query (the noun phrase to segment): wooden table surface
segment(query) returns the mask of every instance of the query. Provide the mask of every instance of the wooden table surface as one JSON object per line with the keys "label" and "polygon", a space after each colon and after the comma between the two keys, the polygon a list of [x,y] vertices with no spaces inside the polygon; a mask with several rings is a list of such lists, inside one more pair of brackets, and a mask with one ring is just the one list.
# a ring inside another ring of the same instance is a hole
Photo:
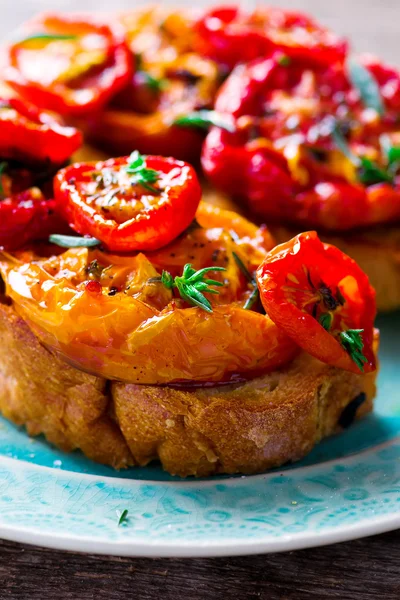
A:
{"label": "wooden table surface", "polygon": [[[400,531],[328,547],[280,554],[253,557],[224,559],[137,559],[81,555],[31,547],[0,541],[0,600],[12,599],[27,600],[118,600],[134,598],[140,600],[252,599],[285,600],[333,599],[348,600],[400,600]],[[393,63],[400,65],[400,0],[277,0],[274,3],[309,11],[340,33],[351,36],[355,50],[372,52]],[[25,19],[39,10],[57,9],[80,10],[95,6],[121,8],[132,6],[134,2],[119,0],[106,0],[96,3],[85,0],[0,0],[0,36],[4,36]]]}

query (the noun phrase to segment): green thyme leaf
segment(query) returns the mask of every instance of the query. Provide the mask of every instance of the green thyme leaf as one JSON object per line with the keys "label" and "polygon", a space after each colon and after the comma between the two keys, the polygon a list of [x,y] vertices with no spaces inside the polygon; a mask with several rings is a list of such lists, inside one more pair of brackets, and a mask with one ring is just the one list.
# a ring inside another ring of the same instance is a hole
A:
{"label": "green thyme leaf", "polygon": [[259,291],[257,286],[255,283],[255,286],[253,290],[243,306],[244,311],[245,310],[251,310],[252,307],[258,302],[259,298]]}
{"label": "green thyme leaf", "polygon": [[350,329],[339,334],[339,340],[343,348],[344,348],[351,358],[362,372],[364,371],[364,364],[368,362],[362,351],[364,346],[361,334],[363,333],[364,329]]}
{"label": "green thyme leaf", "polygon": [[149,88],[155,92],[160,92],[164,90],[167,84],[167,82],[165,79],[153,77],[150,73],[143,71],[139,71],[141,77],[144,82]]}
{"label": "green thyme leaf", "polygon": [[160,176],[159,172],[153,169],[146,167],[145,157],[140,154],[136,149],[130,156],[128,165],[126,167],[126,172],[132,176],[131,179],[132,185],[140,185],[154,194],[159,194],[162,192],[157,188],[152,185],[152,184],[157,182]]}
{"label": "green thyme leaf", "polygon": [[240,258],[235,252],[232,252],[233,257],[239,269],[246,278],[248,282],[253,284],[255,281],[253,276],[249,271]]}
{"label": "green thyme leaf", "polygon": [[388,171],[394,175],[395,175],[400,168],[400,146],[394,146],[389,136],[383,133],[380,137],[380,144],[383,152],[387,160],[388,166]]}
{"label": "green thyme leaf", "polygon": [[3,175],[8,167],[8,163],[6,161],[2,161],[1,163],[0,161],[0,200],[5,198],[5,191],[3,186],[2,179]]}
{"label": "green thyme leaf", "polygon": [[243,308],[246,310],[250,310],[259,299],[259,292],[257,284],[255,277],[251,274],[238,255],[234,252],[232,252],[233,257],[239,269],[253,288],[251,294],[244,304]]}
{"label": "green thyme leaf", "polygon": [[377,166],[374,162],[369,159],[365,157],[361,157],[360,160],[359,178],[362,183],[367,186],[383,182],[393,183],[394,178],[392,173],[384,170]]}
{"label": "green thyme leaf", "polygon": [[182,275],[174,278],[169,272],[163,271],[161,277],[157,278],[153,278],[148,281],[153,282],[159,282],[169,289],[176,288],[182,299],[192,306],[196,306],[208,312],[212,312],[212,306],[208,299],[202,293],[219,294],[219,291],[212,288],[216,287],[220,287],[224,285],[222,282],[207,278],[206,275],[211,271],[226,271],[225,267],[207,267],[196,271],[190,263],[184,264]]}
{"label": "green thyme leaf", "polygon": [[358,89],[362,100],[365,106],[374,109],[381,116],[385,113],[385,108],[378,84],[375,78],[367,68],[353,59],[348,61],[347,65],[348,75],[353,86]]}
{"label": "green thyme leaf", "polygon": [[356,167],[360,166],[360,161],[358,157],[352,152],[345,138],[340,130],[339,123],[334,119],[332,119],[332,125],[331,136],[337,147]]}
{"label": "green thyme leaf", "polygon": [[358,157],[352,152],[346,140],[342,134],[339,125],[334,118],[332,127],[331,136],[337,147],[357,168],[360,182],[367,186],[383,182],[393,183],[394,179],[393,173],[388,170],[385,170],[381,168],[367,157]]}
{"label": "green thyme leaf", "polygon": [[332,321],[332,315],[329,313],[325,313],[321,314],[318,320],[321,326],[327,331],[329,331],[331,327]]}
{"label": "green thyme leaf", "polygon": [[117,512],[118,520],[118,526],[120,526],[128,521],[128,509],[124,509],[122,512],[118,511],[115,512]]}
{"label": "green thyme leaf", "polygon": [[235,127],[232,115],[220,113],[212,110],[201,110],[199,111],[186,114],[179,117],[173,121],[174,125],[185,127],[195,127],[203,129],[207,129],[212,126],[218,127],[232,133],[235,131]]}
{"label": "green thyme leaf", "polygon": [[19,39],[15,43],[19,44],[24,43],[30,41],[42,40],[46,41],[69,40],[74,40],[78,38],[78,35],[60,34],[55,34],[40,33],[36,34],[33,34],[29,36]]}
{"label": "green thyme leaf", "polygon": [[101,241],[95,238],[91,237],[84,237],[72,236],[56,234],[49,235],[49,242],[64,248],[86,247],[88,248],[97,246],[101,244]]}
{"label": "green thyme leaf", "polygon": [[284,54],[281,54],[277,59],[278,64],[281,66],[290,66],[290,65],[292,62],[291,58],[288,56]]}

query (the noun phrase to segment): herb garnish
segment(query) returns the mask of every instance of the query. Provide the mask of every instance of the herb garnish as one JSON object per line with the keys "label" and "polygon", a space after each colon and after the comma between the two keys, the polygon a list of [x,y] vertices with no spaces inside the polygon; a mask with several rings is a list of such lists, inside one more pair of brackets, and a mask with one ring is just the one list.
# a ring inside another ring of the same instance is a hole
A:
{"label": "herb garnish", "polygon": [[130,175],[132,175],[131,179],[132,185],[140,185],[154,194],[160,194],[162,191],[150,184],[156,183],[159,179],[160,173],[156,170],[146,167],[145,158],[136,150],[130,155],[128,164],[126,167],[126,172]]}
{"label": "herb garnish", "polygon": [[370,71],[364,66],[354,60],[350,60],[347,65],[348,73],[351,82],[354,87],[358,89],[362,100],[365,106],[374,109],[381,116],[385,113],[385,108],[378,83]]}
{"label": "herb garnish", "polygon": [[18,39],[15,43],[21,44],[30,41],[43,40],[47,41],[68,40],[74,40],[78,38],[78,35],[60,34],[53,34],[39,33],[37,34],[33,34],[24,38]]}
{"label": "herb garnish", "polygon": [[292,61],[290,57],[288,55],[282,54],[280,55],[279,55],[277,59],[277,63],[281,66],[287,67],[285,66],[290,66]]}
{"label": "herb garnish", "polygon": [[8,166],[8,164],[6,161],[2,161],[1,163],[0,161],[0,199],[4,199],[5,197],[5,191],[3,186],[2,179],[4,173]]}
{"label": "herb garnish", "polygon": [[356,364],[361,371],[364,371],[364,364],[368,362],[362,351],[364,346],[363,341],[361,335],[364,330],[362,329],[350,329],[339,334],[339,339],[340,343],[350,357]]}
{"label": "herb garnish", "polygon": [[149,73],[144,71],[139,71],[138,73],[142,78],[144,82],[149,88],[155,92],[160,92],[164,90],[167,84],[166,80],[161,78],[157,78],[153,76]]}
{"label": "herb garnish", "polygon": [[203,292],[209,293],[217,295],[219,291],[213,289],[209,286],[223,287],[224,283],[216,280],[204,278],[209,271],[226,271],[225,267],[207,267],[197,271],[193,269],[191,264],[188,263],[184,265],[182,276],[176,276],[174,279],[168,271],[163,271],[161,277],[150,278],[149,282],[161,282],[166,288],[171,289],[176,288],[182,299],[193,306],[196,306],[210,313],[212,312],[212,306],[208,299],[204,296]]}
{"label": "herb garnish", "polygon": [[253,288],[251,294],[244,304],[243,308],[246,310],[250,310],[253,306],[259,299],[259,292],[257,284],[255,277],[251,274],[238,255],[234,252],[232,252],[233,257],[239,269],[243,274],[249,283]]}
{"label": "herb garnish", "polygon": [[86,247],[88,248],[97,246],[101,244],[101,241],[95,238],[91,237],[84,237],[72,236],[56,234],[49,235],[49,242],[64,248]]}
{"label": "herb garnish", "polygon": [[323,313],[319,316],[318,321],[323,328],[327,331],[329,331],[330,330],[333,319],[332,315],[329,313]]}
{"label": "herb garnish", "polygon": [[400,166],[400,146],[394,146],[390,138],[387,134],[382,134],[380,137],[380,143],[382,150],[386,157],[388,164],[388,170],[393,173],[393,174],[397,172]]}
{"label": "herb garnish", "polygon": [[121,512],[117,510],[118,524],[118,526],[120,526],[128,521],[128,509],[125,509]]}
{"label": "herb garnish", "polygon": [[174,125],[185,127],[195,127],[203,129],[207,129],[212,126],[218,127],[232,133],[235,131],[235,127],[233,118],[231,115],[222,113],[212,110],[199,110],[176,118],[173,122]]}
{"label": "herb garnish", "polygon": [[340,130],[339,125],[336,120],[333,120],[333,124],[331,134],[333,140],[340,151],[357,167],[360,181],[367,186],[382,182],[394,183],[394,174],[389,169],[385,170],[382,169],[375,163],[367,157],[358,157],[352,152],[346,140]]}

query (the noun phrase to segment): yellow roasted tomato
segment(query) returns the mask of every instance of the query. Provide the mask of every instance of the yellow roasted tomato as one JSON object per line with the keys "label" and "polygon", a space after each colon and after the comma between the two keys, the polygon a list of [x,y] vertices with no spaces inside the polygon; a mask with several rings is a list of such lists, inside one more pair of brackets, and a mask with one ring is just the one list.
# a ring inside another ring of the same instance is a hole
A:
{"label": "yellow roasted tomato", "polygon": [[[236,381],[277,368],[289,362],[297,352],[297,347],[264,313],[258,298],[254,273],[274,244],[267,230],[257,227],[235,213],[201,204],[194,223],[170,245],[158,251],[127,256],[110,255],[98,248],[75,248],[44,258],[29,252],[1,255],[0,270],[16,309],[43,343],[80,368],[107,378],[145,384],[225,382]],[[201,287],[206,306],[195,305],[171,283],[185,271],[187,263],[191,264],[190,273],[209,268],[203,280],[217,283]]]}

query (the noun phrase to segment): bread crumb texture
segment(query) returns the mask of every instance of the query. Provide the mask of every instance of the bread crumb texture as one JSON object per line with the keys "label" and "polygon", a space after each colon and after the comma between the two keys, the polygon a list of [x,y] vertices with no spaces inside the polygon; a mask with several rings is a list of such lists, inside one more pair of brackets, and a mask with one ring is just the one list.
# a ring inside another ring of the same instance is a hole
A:
{"label": "bread crumb texture", "polygon": [[119,469],[135,465],[145,465],[154,460],[160,460],[164,469],[170,473],[182,476],[205,476],[217,473],[255,473],[301,459],[324,437],[340,430],[339,422],[344,409],[361,394],[365,394],[365,401],[357,402],[356,419],[371,411],[375,390],[376,373],[361,375],[345,372],[326,365],[303,353],[284,369],[254,379],[245,383],[211,388],[194,388],[190,390],[112,382],[83,372],[69,365],[42,346],[35,336],[10,305],[0,304],[0,409],[4,416],[18,425],[24,425],[30,435],[44,434],[49,442],[65,451],[79,449],[90,459]]}

